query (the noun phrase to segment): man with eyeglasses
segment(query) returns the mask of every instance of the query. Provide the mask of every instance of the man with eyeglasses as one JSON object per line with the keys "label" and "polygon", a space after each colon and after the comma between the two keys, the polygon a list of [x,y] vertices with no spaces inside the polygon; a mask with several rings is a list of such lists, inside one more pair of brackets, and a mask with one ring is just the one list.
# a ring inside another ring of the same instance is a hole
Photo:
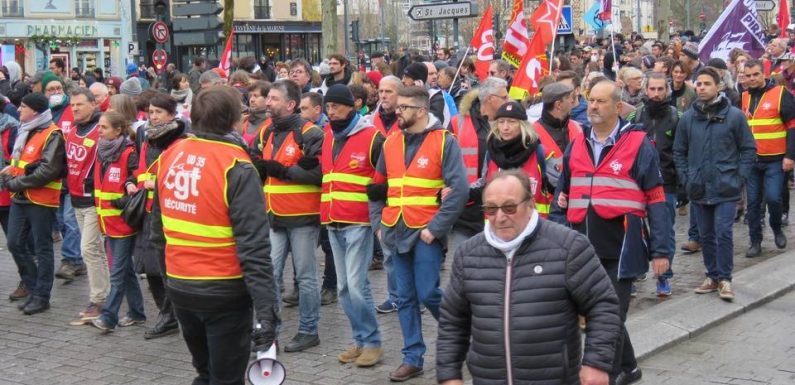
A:
{"label": "man with eyeglasses", "polygon": [[301,89],[302,94],[311,91],[312,66],[304,59],[300,58],[291,62],[289,72],[289,78],[297,84]]}
{"label": "man with eyeglasses", "polygon": [[[421,375],[423,371],[423,356],[426,350],[422,335],[420,303],[424,304],[434,318],[438,320],[441,291],[439,287],[439,275],[443,253],[444,239],[462,210],[469,194],[460,147],[455,139],[429,111],[429,93],[422,87],[406,87],[398,91],[397,113],[400,130],[392,132],[387,138],[376,167],[376,174],[367,189],[371,213],[371,223],[381,222],[375,233],[393,253],[394,274],[397,282],[398,312],[404,343],[402,364],[388,375],[390,380],[400,382]],[[444,200],[440,199],[441,190],[446,187],[450,189]]]}
{"label": "man with eyeglasses", "polygon": [[[620,328],[618,299],[606,274],[586,237],[575,231],[540,218],[535,206],[530,179],[523,170],[513,169],[499,172],[486,186],[483,192],[483,209],[488,220],[484,231],[466,242],[455,253],[450,281],[444,292],[441,310],[436,359],[437,382],[444,385],[463,385],[462,366],[465,360],[475,383],[504,383],[508,377],[514,383],[574,383],[607,385]],[[581,312],[588,317],[584,351],[578,328],[577,316]],[[522,335],[522,343],[512,344],[507,342]],[[552,361],[543,357],[560,357]]]}
{"label": "man with eyeglasses", "polygon": [[570,144],[563,157],[561,174],[556,191],[557,200],[553,204],[551,217],[570,224],[572,228],[587,235],[612,282],[619,299],[621,322],[621,335],[616,352],[611,378],[617,385],[625,385],[639,381],[642,376],[624,323],[629,305],[631,286],[634,279],[647,272],[651,259],[655,276],[661,276],[669,269],[669,256],[674,252],[669,240],[671,228],[657,153],[643,130],[620,119],[621,90],[613,81],[601,80],[590,90],[588,114],[591,125]]}
{"label": "man with eyeglasses", "polygon": [[512,81],[512,74],[513,68],[510,63],[501,59],[493,60],[489,66],[488,76],[493,77],[497,77],[505,80],[508,85],[510,85]]}

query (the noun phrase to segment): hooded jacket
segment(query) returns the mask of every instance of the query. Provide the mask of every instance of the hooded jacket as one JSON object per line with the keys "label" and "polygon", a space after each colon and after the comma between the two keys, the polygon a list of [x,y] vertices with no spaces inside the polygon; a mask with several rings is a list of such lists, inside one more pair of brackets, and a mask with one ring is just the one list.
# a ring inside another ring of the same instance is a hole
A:
{"label": "hooded jacket", "polygon": [[[460,113],[458,117],[459,120],[470,117],[478,138],[478,178],[484,177],[485,164],[485,160],[487,149],[487,140],[490,129],[489,121],[481,115],[480,111],[479,90],[475,89],[465,94],[460,103]],[[481,187],[470,186],[469,199],[473,204],[466,206],[454,225],[454,230],[464,233],[470,236],[478,233],[483,230],[483,220]],[[451,133],[454,127],[450,127]]]}

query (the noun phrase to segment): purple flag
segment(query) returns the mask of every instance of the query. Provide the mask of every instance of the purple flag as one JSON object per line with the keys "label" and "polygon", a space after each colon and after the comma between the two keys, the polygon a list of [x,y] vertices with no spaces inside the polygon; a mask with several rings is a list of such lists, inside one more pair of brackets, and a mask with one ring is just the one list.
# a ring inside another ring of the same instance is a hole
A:
{"label": "purple flag", "polygon": [[706,62],[711,58],[720,58],[728,63],[729,52],[734,48],[739,48],[749,52],[752,57],[759,58],[765,52],[764,35],[764,27],[759,19],[755,4],[756,0],[732,0],[713,25],[699,45],[699,57],[702,62]]}

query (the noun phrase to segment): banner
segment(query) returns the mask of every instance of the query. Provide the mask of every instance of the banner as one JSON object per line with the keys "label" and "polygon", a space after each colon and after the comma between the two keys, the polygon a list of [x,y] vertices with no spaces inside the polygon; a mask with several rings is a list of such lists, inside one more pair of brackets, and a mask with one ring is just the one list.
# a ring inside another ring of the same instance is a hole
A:
{"label": "banner", "polygon": [[536,34],[540,34],[545,45],[547,44],[551,44],[554,39],[560,19],[562,10],[562,0],[544,0],[534,12],[530,19]]}
{"label": "banner", "polygon": [[583,19],[584,23],[595,33],[603,29],[605,23],[599,18],[600,6],[599,2],[595,2],[591,8],[584,14]]}
{"label": "banner", "polygon": [[754,0],[732,0],[702,40],[699,46],[699,57],[702,62],[706,62],[711,58],[720,58],[727,62],[729,53],[734,48],[739,48],[745,50],[754,58],[760,58],[765,50],[765,28],[759,19]]}
{"label": "banner", "polygon": [[488,71],[490,64],[494,59],[495,47],[493,28],[492,6],[490,5],[485,12],[478,28],[472,38],[470,45],[476,56],[475,66],[477,75],[480,80],[485,80],[488,76]]}
{"label": "banner", "polygon": [[513,80],[509,93],[510,98],[521,101],[528,95],[535,95],[539,90],[538,84],[542,77],[549,75],[549,65],[545,46],[539,34],[535,34],[529,46],[527,55],[523,59],[519,68]]}
{"label": "banner", "polygon": [[234,29],[231,29],[228,37],[226,42],[224,50],[221,56],[218,68],[223,69],[228,75],[231,65],[231,53],[233,45]]}
{"label": "banner", "polygon": [[612,0],[599,0],[600,8],[599,15],[599,19],[608,22],[612,21]]}
{"label": "banner", "polygon": [[784,38],[788,37],[786,29],[789,25],[791,21],[790,9],[787,0],[780,0],[779,6],[778,8],[779,12],[777,16],[777,23],[779,27],[780,31],[780,37]]}
{"label": "banner", "polygon": [[505,34],[505,38],[503,46],[502,58],[517,68],[520,64],[523,57],[527,54],[530,41],[528,38],[527,22],[524,16],[523,0],[515,0],[512,10],[511,22]]}

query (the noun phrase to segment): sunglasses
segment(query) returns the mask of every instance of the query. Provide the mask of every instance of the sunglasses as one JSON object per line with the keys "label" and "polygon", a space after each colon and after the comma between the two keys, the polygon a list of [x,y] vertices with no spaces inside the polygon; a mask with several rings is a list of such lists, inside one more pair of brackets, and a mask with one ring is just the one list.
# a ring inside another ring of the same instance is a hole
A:
{"label": "sunglasses", "polygon": [[490,206],[484,205],[483,208],[484,214],[491,217],[497,214],[498,210],[502,210],[504,214],[508,215],[512,215],[517,212],[518,206],[528,201],[530,199],[529,197],[515,204],[508,204],[500,206]]}

